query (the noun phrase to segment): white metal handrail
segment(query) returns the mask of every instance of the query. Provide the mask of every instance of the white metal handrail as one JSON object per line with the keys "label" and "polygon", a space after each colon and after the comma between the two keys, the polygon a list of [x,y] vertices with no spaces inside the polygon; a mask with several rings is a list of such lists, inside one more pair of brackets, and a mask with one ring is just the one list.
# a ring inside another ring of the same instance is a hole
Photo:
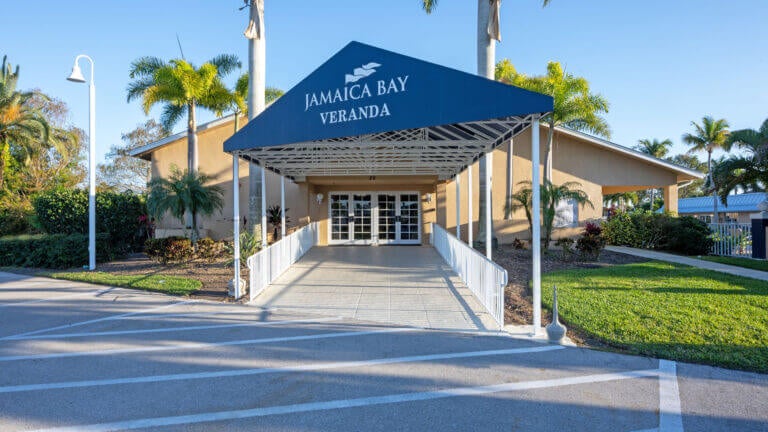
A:
{"label": "white metal handrail", "polygon": [[742,256],[751,257],[752,253],[752,239],[751,224],[747,223],[713,223],[708,225],[712,233],[710,237],[713,241],[711,253],[714,255],[725,256]]}
{"label": "white metal handrail", "polygon": [[251,301],[308,251],[317,244],[318,232],[317,221],[305,226],[277,242],[258,252],[247,259],[250,283],[249,297]]}
{"label": "white metal handrail", "polygon": [[431,227],[430,242],[444,259],[458,275],[478,300],[487,310],[501,328],[504,324],[504,291],[508,281],[507,271],[497,264],[449,233],[439,225],[432,223]]}

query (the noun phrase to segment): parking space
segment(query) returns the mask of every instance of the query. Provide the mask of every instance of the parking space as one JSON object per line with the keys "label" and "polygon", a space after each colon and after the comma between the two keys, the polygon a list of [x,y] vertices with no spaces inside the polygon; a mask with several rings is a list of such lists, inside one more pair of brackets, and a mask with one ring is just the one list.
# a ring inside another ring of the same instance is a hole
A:
{"label": "parking space", "polygon": [[[547,344],[484,333],[438,331],[287,310],[267,310],[251,306],[187,300],[120,289],[94,294],[104,287],[57,285],[59,292],[39,279],[4,279],[0,280],[0,293],[9,287],[26,291],[0,308],[0,431],[54,430],[69,431],[145,430],[150,431],[272,431],[511,430],[632,431],[655,430],[767,430],[768,378],[760,375]],[[37,298],[36,289],[47,291],[48,302],[23,303]],[[70,298],[73,289],[84,289],[84,297]]]}
{"label": "parking space", "polygon": [[300,311],[313,314],[329,314],[364,320],[435,329],[467,331],[499,330],[495,322],[460,279],[432,247],[412,246],[343,246],[339,247],[316,247],[312,249],[254,300],[253,304],[261,307]]}

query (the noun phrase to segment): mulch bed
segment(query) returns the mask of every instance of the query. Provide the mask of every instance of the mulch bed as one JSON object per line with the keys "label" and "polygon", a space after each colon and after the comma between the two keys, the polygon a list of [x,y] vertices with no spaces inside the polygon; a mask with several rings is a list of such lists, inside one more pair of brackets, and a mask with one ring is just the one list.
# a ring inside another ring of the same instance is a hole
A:
{"label": "mulch bed", "polygon": [[[509,279],[509,284],[505,291],[505,324],[530,325],[533,319],[532,294],[529,286],[532,270],[532,251],[516,249],[509,245],[503,245],[501,248],[494,250],[494,261],[507,270]],[[644,262],[650,261],[647,259],[604,250],[596,262],[574,261],[566,261],[562,259],[558,248],[553,248],[546,252],[542,250],[541,261],[541,268],[542,274],[560,270],[584,268],[597,268],[614,265]],[[569,327],[568,336],[577,343],[595,345],[596,343],[573,331]],[[551,312],[542,309],[542,326],[551,323]],[[542,290],[552,288],[542,286]]]}
{"label": "mulch bed", "polygon": [[[189,297],[221,301],[232,301],[232,297],[228,297],[227,290],[228,283],[234,277],[232,267],[226,265],[226,259],[223,258],[210,263],[203,260],[193,260],[182,263],[163,265],[151,260],[144,253],[135,253],[123,259],[97,265],[97,270],[109,273],[128,275],[146,275],[159,274],[186,277],[202,281],[202,288]],[[243,269],[241,277],[247,279],[247,271]]]}

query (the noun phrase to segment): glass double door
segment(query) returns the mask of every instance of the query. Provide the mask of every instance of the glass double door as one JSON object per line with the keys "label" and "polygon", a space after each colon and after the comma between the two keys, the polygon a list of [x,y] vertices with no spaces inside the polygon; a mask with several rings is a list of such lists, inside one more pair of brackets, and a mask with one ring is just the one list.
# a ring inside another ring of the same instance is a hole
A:
{"label": "glass double door", "polygon": [[418,192],[353,192],[351,193],[330,193],[329,198],[329,217],[330,221],[329,244],[420,244],[420,217],[419,196]]}

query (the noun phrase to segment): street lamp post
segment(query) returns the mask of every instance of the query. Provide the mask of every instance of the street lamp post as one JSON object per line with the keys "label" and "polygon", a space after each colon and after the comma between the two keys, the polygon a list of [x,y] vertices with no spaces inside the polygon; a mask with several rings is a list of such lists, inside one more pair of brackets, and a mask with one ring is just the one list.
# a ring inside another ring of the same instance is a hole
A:
{"label": "street lamp post", "polygon": [[80,83],[86,82],[78,63],[81,58],[87,59],[90,63],[91,69],[89,85],[89,187],[89,263],[88,267],[92,272],[96,267],[96,194],[95,151],[96,147],[95,130],[95,97],[94,74],[94,62],[89,56],[81,54],[76,57],[71,73],[67,80]]}

